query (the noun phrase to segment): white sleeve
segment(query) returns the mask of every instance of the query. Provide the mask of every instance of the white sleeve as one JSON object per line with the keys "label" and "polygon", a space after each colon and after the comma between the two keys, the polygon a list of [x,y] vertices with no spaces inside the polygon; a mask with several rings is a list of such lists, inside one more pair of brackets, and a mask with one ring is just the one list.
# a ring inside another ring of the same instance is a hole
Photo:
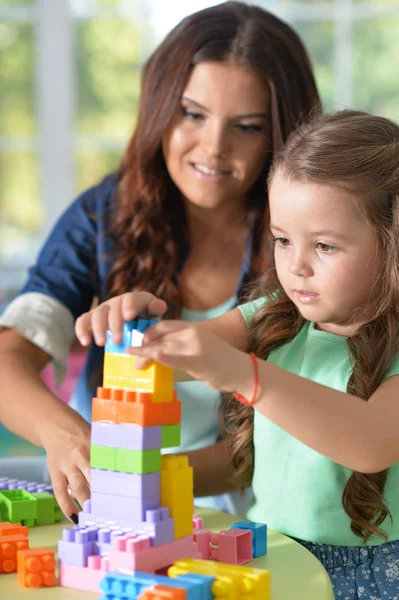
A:
{"label": "white sleeve", "polygon": [[74,319],[72,313],[63,304],[51,297],[41,293],[29,292],[16,297],[7,307],[0,317],[0,328],[5,327],[16,330],[24,337],[50,355],[54,371],[56,386],[60,385],[65,375],[68,353],[74,338]]}

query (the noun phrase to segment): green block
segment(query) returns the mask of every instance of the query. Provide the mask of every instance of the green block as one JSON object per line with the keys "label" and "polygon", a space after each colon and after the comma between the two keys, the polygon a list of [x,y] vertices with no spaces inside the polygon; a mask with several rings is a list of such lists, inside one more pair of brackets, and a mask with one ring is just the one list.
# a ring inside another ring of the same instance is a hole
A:
{"label": "green block", "polygon": [[18,523],[32,527],[34,526],[37,518],[37,500],[32,494],[24,490],[21,489],[17,490],[3,490],[0,494],[0,509],[3,516],[2,518],[13,523]]}
{"label": "green block", "polygon": [[140,450],[133,450],[118,448],[116,451],[116,471],[141,474],[160,471],[161,467],[161,453],[160,449]]}
{"label": "green block", "polygon": [[116,448],[91,444],[90,463],[91,468],[97,468],[107,470],[116,470]]}
{"label": "green block", "polygon": [[180,446],[181,440],[181,423],[177,424],[171,425],[166,425],[162,426],[161,441],[161,448],[167,448]]}
{"label": "green block", "polygon": [[37,516],[36,525],[45,525],[54,524],[56,521],[56,507],[59,509],[55,499],[54,495],[47,492],[39,492],[31,494],[37,499]]}

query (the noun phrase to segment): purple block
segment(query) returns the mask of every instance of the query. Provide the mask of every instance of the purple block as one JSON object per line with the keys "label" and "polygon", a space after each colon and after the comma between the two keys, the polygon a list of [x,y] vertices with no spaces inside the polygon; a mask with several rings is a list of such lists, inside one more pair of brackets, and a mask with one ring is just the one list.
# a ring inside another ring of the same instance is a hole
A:
{"label": "purple block", "polygon": [[95,543],[98,527],[76,527],[78,528],[64,529],[62,539],[58,543],[58,556],[60,561],[66,564],[83,567],[87,567],[87,557],[96,553]]}
{"label": "purple block", "polygon": [[91,492],[111,493],[116,496],[126,496],[140,498],[151,496],[156,496],[160,499],[160,472],[155,472],[144,474],[134,474],[97,469],[91,469],[90,482]]}
{"label": "purple block", "polygon": [[147,511],[146,519],[141,521],[129,519],[128,521],[120,519],[115,519],[107,518],[91,512],[91,499],[84,502],[83,511],[79,512],[79,526],[96,526],[99,528],[112,528],[115,530],[111,534],[111,542],[113,536],[118,527],[125,532],[130,531],[134,531],[134,533],[142,533],[150,537],[151,541],[151,546],[158,546],[174,540],[174,520],[170,517],[168,508],[162,507],[158,509]]}
{"label": "purple block", "polygon": [[162,426],[143,427],[135,424],[117,424],[98,421],[92,422],[91,437],[91,443],[96,445],[135,450],[141,450],[161,448]]}
{"label": "purple block", "polygon": [[160,496],[148,496],[140,498],[124,496],[118,496],[111,494],[106,494],[99,492],[94,492],[91,490],[91,505],[93,513],[108,518],[114,518],[120,520],[128,520],[133,519],[136,521],[143,521],[145,518],[146,511],[153,509],[159,508],[160,504]]}

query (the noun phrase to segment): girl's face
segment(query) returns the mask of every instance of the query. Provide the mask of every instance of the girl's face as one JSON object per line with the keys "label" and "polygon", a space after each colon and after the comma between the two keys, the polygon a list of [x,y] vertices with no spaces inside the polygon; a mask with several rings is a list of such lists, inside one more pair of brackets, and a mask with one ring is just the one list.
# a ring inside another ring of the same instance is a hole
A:
{"label": "girl's face", "polygon": [[371,292],[378,269],[377,242],[375,232],[365,220],[350,194],[340,189],[312,183],[290,182],[278,171],[270,184],[269,195],[272,233],[275,239],[275,260],[278,277],[284,289],[305,319],[316,322],[320,329],[347,336],[352,335],[360,325],[349,322],[355,310],[371,301]]}
{"label": "girl's face", "polygon": [[242,209],[247,193],[259,177],[272,150],[271,135],[270,101],[268,89],[257,73],[228,63],[214,62],[204,62],[195,66],[183,92],[179,108],[163,137],[162,144],[164,157],[169,174],[188,204],[207,209],[217,209],[225,207],[229,210]]}

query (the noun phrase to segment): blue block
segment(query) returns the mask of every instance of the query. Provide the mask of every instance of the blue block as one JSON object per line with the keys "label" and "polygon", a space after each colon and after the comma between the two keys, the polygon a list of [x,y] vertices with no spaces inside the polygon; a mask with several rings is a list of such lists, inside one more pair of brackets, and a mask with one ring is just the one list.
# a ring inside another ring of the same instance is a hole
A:
{"label": "blue block", "polygon": [[263,555],[267,554],[267,525],[265,524],[257,523],[249,521],[240,521],[231,525],[230,529],[235,529],[252,530],[252,541],[253,559]]}
{"label": "blue block", "polygon": [[126,354],[126,347],[131,346],[137,347],[141,345],[142,336],[147,329],[159,321],[159,319],[144,319],[140,318],[124,322],[123,329],[123,341],[119,344],[114,344],[112,341],[112,337],[111,332],[107,329],[106,336],[105,352],[114,353],[119,353]]}
{"label": "blue block", "polygon": [[115,600],[119,599],[134,600],[139,596],[146,587],[157,585],[161,585],[185,589],[187,594],[187,600],[213,600],[213,595],[210,590],[215,578],[190,573],[174,578],[170,578],[166,576],[140,572],[126,572],[122,573],[107,573],[100,583],[100,587],[106,594],[100,598],[103,600]]}

